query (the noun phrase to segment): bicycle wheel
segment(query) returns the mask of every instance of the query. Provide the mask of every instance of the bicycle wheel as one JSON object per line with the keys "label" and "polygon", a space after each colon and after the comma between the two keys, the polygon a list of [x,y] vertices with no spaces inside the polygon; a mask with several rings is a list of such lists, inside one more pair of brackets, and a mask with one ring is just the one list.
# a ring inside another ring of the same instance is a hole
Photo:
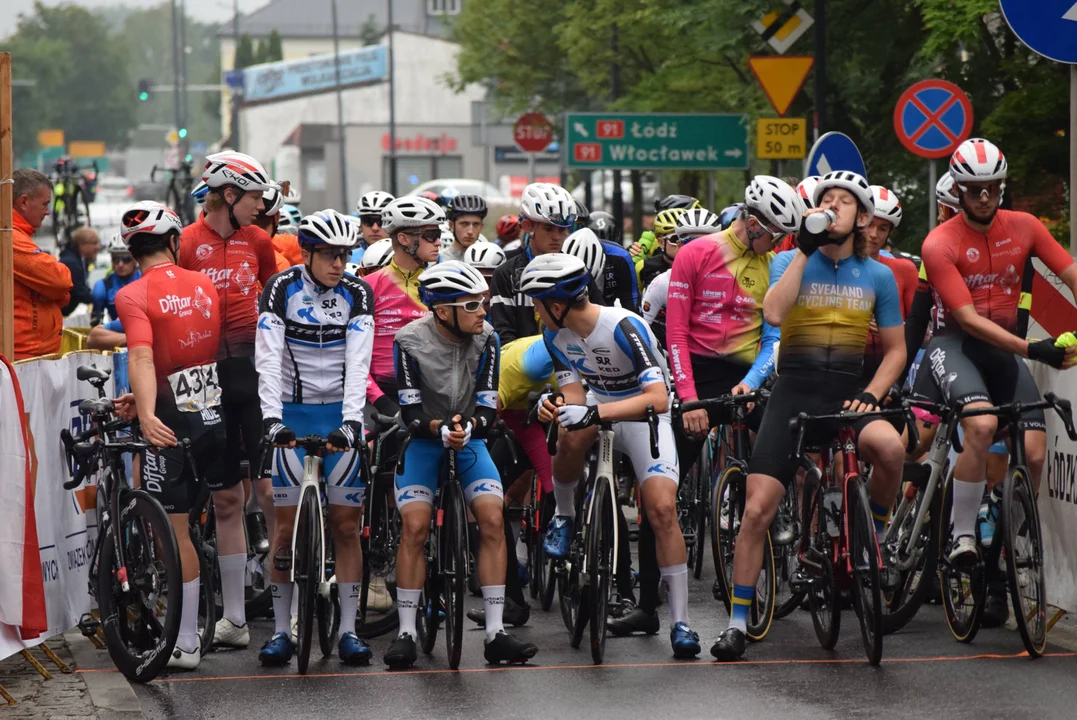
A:
{"label": "bicycle wheel", "polygon": [[451,669],[457,670],[461,661],[465,594],[467,590],[467,523],[464,500],[459,483],[448,483],[443,492],[444,519],[442,524],[439,542],[440,568],[445,608],[445,631],[448,662]]}
{"label": "bicycle wheel", "polygon": [[1036,499],[1025,468],[1012,468],[1006,481],[1003,498],[1003,526],[1007,573],[1015,620],[1023,642],[1031,658],[1042,656],[1046,642],[1046,611],[1047,603],[1043,561],[1043,543]]}
{"label": "bicycle wheel", "polygon": [[789,485],[777,511],[793,529],[793,540],[777,547],[774,554],[775,568],[775,620],[786,617],[799,607],[805,595],[804,589],[795,589],[790,585],[799,566],[798,555],[801,539],[801,508],[795,479]]}
{"label": "bicycle wheel", "polygon": [[854,608],[858,616],[865,653],[870,664],[876,666],[881,662],[883,641],[880,566],[880,558],[866,481],[862,476],[850,480],[847,490],[849,536],[847,540],[852,568],[851,582]]}
{"label": "bicycle wheel", "polygon": [[320,535],[321,516],[313,490],[303,492],[297,515],[297,528],[293,561],[296,590],[298,594],[296,653],[299,674],[305,674],[308,667],[311,649],[314,639],[315,598],[323,570],[319,563],[319,558],[321,554]]}
{"label": "bicycle wheel", "polygon": [[217,564],[217,557],[215,549],[201,539],[201,533],[198,533],[198,542],[195,546],[198,551],[200,576],[200,592],[198,618],[200,652],[203,657],[212,649],[215,632],[215,625],[220,614],[218,613],[216,600],[219,581],[219,568]]}
{"label": "bicycle wheel", "polygon": [[712,473],[711,460],[711,446],[709,440],[703,446],[697,465],[697,474],[694,481],[693,494],[693,509],[695,530],[693,576],[697,580],[701,578],[704,562],[704,541],[707,531],[707,519],[710,512],[708,505],[710,495],[708,484]]}
{"label": "bicycle wheel", "polygon": [[[361,536],[363,555],[363,578],[358,611],[360,622],[356,634],[363,639],[371,639],[395,630],[400,623],[395,603],[395,571],[399,516],[389,508],[386,492],[386,482],[392,482],[391,477],[375,474],[373,485],[367,495],[367,501],[370,505],[366,512],[366,520]],[[371,585],[374,581],[383,584],[393,604],[384,611],[378,610],[374,617],[368,608]]]}
{"label": "bicycle wheel", "polygon": [[808,577],[807,598],[815,632],[821,647],[831,651],[836,645],[840,631],[841,617],[841,598],[836,583],[831,557],[834,541],[825,531],[826,523],[820,501],[820,492],[815,492],[813,497],[809,500],[811,504],[809,517],[815,519],[814,540],[805,555],[810,556],[819,564],[815,568],[811,563],[807,563],[802,567]]}
{"label": "bicycle wheel", "polygon": [[543,548],[543,531],[546,526],[546,499],[541,490],[541,482],[537,475],[533,477],[533,486],[531,500],[531,511],[527,520],[526,539],[528,550],[529,587],[530,595],[533,600],[543,596],[542,606],[544,610],[548,610],[552,600],[552,594],[549,602],[546,601],[548,561]]}
{"label": "bicycle wheel", "polygon": [[933,494],[928,512],[917,538],[910,538],[916,518],[925,499],[924,490],[918,490],[910,505],[908,513],[897,530],[897,540],[883,551],[892,556],[900,573],[900,583],[897,589],[884,594],[883,633],[888,634],[899,631],[914,617],[925,601],[932,586],[938,565],[939,543],[939,524],[937,520],[941,506],[942,491],[940,482]]}
{"label": "bicycle wheel", "polygon": [[[335,646],[334,641],[338,635],[341,622],[338,584],[334,582],[335,576],[332,571],[335,566],[335,558],[330,525],[328,521],[328,515],[323,515],[323,530],[326,546],[325,557],[326,561],[319,580],[323,579],[327,582],[320,582],[315,599],[315,612],[317,620],[319,645],[323,658],[332,657]],[[350,621],[354,629],[355,618]]]}
{"label": "bicycle wheel", "polygon": [[727,614],[731,612],[732,577],[736,535],[739,529],[740,520],[743,510],[743,492],[745,477],[740,467],[732,465],[724,469],[719,477],[712,494],[712,540],[716,573],[722,589],[722,598]]}
{"label": "bicycle wheel", "polygon": [[[97,577],[97,590],[103,634],[111,657],[118,670],[131,682],[145,683],[153,679],[165,668],[178,637],[182,599],[182,578],[179,555],[172,524],[159,503],[141,490],[124,490],[120,498],[119,539],[108,529],[104,531]],[[130,590],[124,591],[117,579],[116,542],[121,542]]]}
{"label": "bicycle wheel", "polygon": [[[587,568],[589,580],[590,624],[590,640],[593,664],[602,665],[605,647],[611,578],[616,562],[614,555],[615,500],[607,483],[600,480],[596,486],[592,502],[591,521],[587,532],[588,536]],[[627,542],[628,538],[621,538],[620,542]]]}
{"label": "bicycle wheel", "polygon": [[968,644],[974,639],[981,625],[983,612],[986,602],[986,584],[983,560],[971,568],[952,565],[947,558],[953,543],[952,530],[952,497],[954,480],[952,470],[948,475],[942,494],[942,505],[939,515],[939,556],[938,563],[943,605],[947,623],[955,639]]}

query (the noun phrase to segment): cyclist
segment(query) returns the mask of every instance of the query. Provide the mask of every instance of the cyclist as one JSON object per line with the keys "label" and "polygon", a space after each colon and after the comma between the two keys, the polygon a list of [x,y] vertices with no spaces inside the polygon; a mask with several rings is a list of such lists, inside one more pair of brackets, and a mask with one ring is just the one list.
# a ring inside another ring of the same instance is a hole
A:
{"label": "cyclist", "polygon": [[[800,412],[829,413],[844,407],[854,412],[871,411],[891,388],[904,366],[905,354],[900,305],[892,273],[868,257],[865,230],[873,215],[873,196],[867,181],[855,172],[839,171],[826,174],[815,187],[812,207],[805,215],[831,210],[836,219],[820,234],[800,230],[797,250],[778,255],[771,266],[771,286],[764,299],[765,321],[781,329],[781,352],[778,363],[779,376],[764,412],[749,465],[745,508],[734,557],[731,623],[710,649],[719,662],[736,660],[744,653],[747,616],[754,597],[766,535],[788,483],[793,479],[796,468],[788,422]],[[857,425],[858,445],[863,458],[874,466],[870,484],[871,508],[879,528],[901,481],[904,451],[898,431],[885,420],[863,420]],[[878,325],[885,356],[875,376],[866,385],[861,378],[866,338],[872,315]]]}
{"label": "cyclist", "polygon": [[[111,321],[118,321],[114,301],[117,292],[128,284],[140,278],[141,274],[134,259],[120,233],[116,233],[106,248],[110,256],[112,269],[106,276],[95,283],[92,293],[93,299],[91,322],[95,326],[103,320],[106,310]],[[122,326],[117,328],[122,334]]]}
{"label": "cyclist", "polygon": [[278,226],[278,231],[286,234],[296,235],[298,231],[298,226],[302,219],[302,215],[297,206],[285,203],[281,207],[280,218]]}
{"label": "cyclist", "polygon": [[599,291],[601,305],[622,307],[635,313],[639,312],[639,285],[634,264],[627,251],[618,245],[601,241],[591,228],[583,228],[572,233],[565,241],[562,251],[581,259],[589,271]]}
{"label": "cyclist", "polygon": [[421,420],[419,433],[407,449],[405,474],[396,476],[396,500],[402,523],[396,570],[400,632],[384,657],[389,668],[409,668],[415,661],[416,611],[426,572],[423,550],[428,538],[433,499],[445,448],[458,452],[460,483],[480,530],[477,569],[485,607],[485,657],[488,662],[524,662],[534,656],[538,648],[507,633],[503,628],[505,539],[503,523],[503,495],[498,471],[488,453],[484,440],[496,418],[499,354],[498,338],[485,318],[482,302],[488,284],[477,271],[458,261],[444,262],[426,271],[420,281],[421,298],[433,313],[398,331],[394,343],[398,383],[398,395],[405,424]]}
{"label": "cyclist", "polygon": [[[223,484],[211,486],[216,517],[223,615],[215,627],[215,645],[245,649],[250,644],[244,605],[244,587],[247,547],[244,531],[244,496],[239,465],[244,454],[250,468],[261,468],[262,421],[258,398],[258,380],[254,360],[258,292],[277,271],[271,238],[254,224],[263,207],[263,193],[274,186],[261,164],[251,156],[231,151],[209,155],[201,177],[208,187],[201,217],[183,229],[181,240],[189,250],[178,259],[182,268],[199,271],[211,278],[220,297],[222,323],[216,364],[221,388],[221,409],[229,442],[220,460],[225,469]],[[268,479],[252,478],[260,497],[267,495]]]}
{"label": "cyclist", "polygon": [[[671,644],[676,658],[692,658],[700,652],[698,637],[689,627],[686,550],[677,520],[676,501],[678,478],[676,447],[668,411],[669,405],[668,374],[656,340],[641,318],[627,309],[594,305],[588,298],[589,273],[582,260],[562,253],[539,256],[529,263],[520,279],[521,291],[534,298],[536,308],[546,328],[544,340],[552,358],[563,402],[559,407],[547,399],[540,410],[539,420],[561,424],[557,453],[553,460],[553,491],[556,507],[543,547],[551,558],[566,557],[573,534],[575,488],[584,469],[585,456],[596,438],[596,426],[603,421],[614,421],[615,448],[628,456],[635,471],[643,507],[656,537],[661,576],[667,587],[671,619]],[[650,455],[649,428],[641,420],[649,404],[658,412],[659,458]],[[584,380],[593,396],[591,405],[583,387]]]}
{"label": "cyclist", "polygon": [[395,198],[389,193],[382,191],[372,191],[361,196],[357,203],[356,213],[359,217],[364,245],[368,248],[376,242],[389,237],[382,223],[382,212]]}
{"label": "cyclist", "polygon": [[[570,193],[560,186],[544,183],[532,183],[524,189],[521,204],[521,229],[524,235],[525,249],[509,259],[495,271],[490,286],[491,303],[490,320],[503,345],[518,338],[539,334],[538,322],[532,298],[516,290],[524,268],[533,257],[548,253],[559,252],[575,221],[576,203]],[[592,213],[592,223],[598,213]]]}
{"label": "cyclist", "polygon": [[358,265],[358,277],[364,277],[381,268],[387,266],[393,260],[393,247],[391,239],[386,238],[377,241],[368,247],[362,258],[361,262]]}
{"label": "cyclist", "polygon": [[489,283],[492,278],[494,271],[506,261],[505,253],[496,244],[488,242],[476,242],[465,250],[463,261],[480,272]]}
{"label": "cyclist", "polygon": [[[1053,338],[1031,343],[1016,334],[1021,277],[1028,256],[1033,253],[1077,295],[1077,265],[1036,218],[1026,213],[1000,209],[1007,172],[1006,158],[992,142],[978,138],[964,141],[951,157],[952,192],[957,195],[962,212],[934,229],[923,242],[923,269],[935,296],[934,335],[927,347],[914,389],[919,394],[942,399],[949,404],[969,408],[1014,402],[1035,402],[1041,397],[1021,356],[1059,368],[1072,366],[1076,349],[1055,348]],[[980,554],[974,536],[978,511],[985,494],[987,454],[997,428],[997,418],[990,416],[962,418],[963,450],[954,466],[952,563],[973,564]],[[1043,411],[1029,413],[1022,422],[1029,470],[1034,487],[1038,487],[1046,451],[1046,429]]]}
{"label": "cyclist", "polygon": [[675,233],[676,220],[687,211],[681,208],[660,211],[655,217],[653,223],[653,231],[657,240],[657,247],[662,251],[654,253],[651,257],[646,257],[641,253],[635,259],[637,274],[642,288],[646,290],[659,275],[671,269],[675,256],[679,248],[679,241]]}
{"label": "cyclist", "polygon": [[953,176],[949,170],[940,177],[936,185],[937,215],[937,222],[942,223],[962,212],[961,201],[956,192]]}
{"label": "cyclist", "polygon": [[616,222],[615,218],[610,213],[603,211],[596,211],[591,213],[589,226],[602,241],[621,246],[623,239],[623,229]]}
{"label": "cyclist", "polygon": [[[300,224],[298,236],[303,252],[303,263],[276,275],[262,292],[257,339],[256,362],[259,375],[259,394],[266,435],[278,449],[273,456],[273,495],[276,517],[273,557],[289,552],[303,475],[305,451],[295,448],[296,438],[312,434],[326,438],[329,453],[322,466],[335,552],[335,570],[340,606],[339,656],[345,664],[366,664],[372,654],[365,642],[356,636],[354,623],[360,591],[362,558],[357,531],[365,488],[359,472],[358,446],[364,441],[363,414],[374,333],[372,291],[364,281],[343,272],[356,238],[339,214],[308,215]],[[287,573],[274,567],[270,573],[276,631],[258,655],[264,665],[283,665],[289,661],[294,651],[290,628],[292,586]]]}
{"label": "cyclist", "polygon": [[271,187],[263,192],[263,208],[253,224],[265,231],[271,239],[275,253],[277,270],[282,271],[288,268],[302,263],[301,252],[296,235],[288,233],[278,233],[279,225],[282,215],[283,200],[288,184],[286,180],[280,188]]}
{"label": "cyclist", "polygon": [[500,217],[496,226],[497,243],[507,252],[509,251],[508,245],[514,242],[518,242],[521,230],[520,216],[508,214]]}
{"label": "cyclist", "polygon": [[449,200],[447,209],[448,227],[451,237],[451,246],[442,249],[440,257],[441,261],[456,260],[461,262],[464,258],[464,253],[477,242],[480,236],[488,210],[485,200],[477,195],[456,195]]}
{"label": "cyclist", "polygon": [[171,518],[180,555],[183,581],[179,634],[168,667],[189,670],[198,667],[201,658],[198,621],[200,591],[199,560],[189,534],[187,513],[199,489],[193,471],[177,443],[189,438],[194,461],[205,474],[203,481],[214,487],[228,482],[225,466],[219,461],[226,444],[225,428],[218,410],[220,395],[215,364],[222,318],[218,294],[211,281],[199,273],[177,267],[182,227],[179,217],[161,202],[138,202],[122,214],[120,236],[144,274],[118,291],[114,299],[118,316],[126,331],[129,344],[128,372],[143,436],[160,451],[141,453],[141,487],[159,501]]}
{"label": "cyclist", "polygon": [[[687,195],[673,194],[655,200],[655,222],[657,223],[657,216],[669,210],[683,210],[698,209],[702,207],[698,199]],[[646,231],[642,233],[638,241],[633,243],[629,248],[629,252],[639,263],[641,258],[646,259],[654,255],[658,248],[658,230],[656,226],[653,231]]]}

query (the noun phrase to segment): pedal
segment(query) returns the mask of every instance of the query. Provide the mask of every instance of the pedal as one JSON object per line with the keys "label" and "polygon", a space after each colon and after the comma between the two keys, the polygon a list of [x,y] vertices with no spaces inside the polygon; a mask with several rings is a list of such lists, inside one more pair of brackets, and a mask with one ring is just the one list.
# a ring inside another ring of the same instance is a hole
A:
{"label": "pedal", "polygon": [[274,555],[274,567],[277,572],[287,572],[292,570],[292,557],[290,548],[282,548]]}
{"label": "pedal", "polygon": [[88,638],[96,635],[97,632],[101,625],[100,621],[95,618],[90,614],[86,613],[78,621],[77,626],[82,634]]}
{"label": "pedal", "polygon": [[521,507],[506,507],[504,511],[505,518],[509,520],[522,521],[527,516],[529,509]]}

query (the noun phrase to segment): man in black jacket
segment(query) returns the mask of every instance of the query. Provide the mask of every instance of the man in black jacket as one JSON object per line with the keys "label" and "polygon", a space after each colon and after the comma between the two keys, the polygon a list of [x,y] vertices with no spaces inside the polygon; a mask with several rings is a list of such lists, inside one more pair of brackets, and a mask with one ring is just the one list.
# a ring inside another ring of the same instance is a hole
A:
{"label": "man in black jacket", "polygon": [[92,303],[92,292],[87,283],[87,266],[95,260],[100,249],[99,235],[94,229],[87,226],[81,226],[72,233],[70,246],[62,252],[59,259],[70,270],[73,286],[69,303],[62,308],[62,314],[66,316],[71,314],[77,306],[83,303]]}

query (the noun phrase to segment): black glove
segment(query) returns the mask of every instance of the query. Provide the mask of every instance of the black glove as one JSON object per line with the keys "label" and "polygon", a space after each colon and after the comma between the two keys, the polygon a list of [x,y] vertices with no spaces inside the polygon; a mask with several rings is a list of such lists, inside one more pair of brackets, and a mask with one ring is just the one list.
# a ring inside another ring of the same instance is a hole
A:
{"label": "black glove", "polygon": [[855,402],[858,402],[862,405],[869,405],[873,407],[879,407],[879,400],[871,393],[865,390],[854,396],[851,400]]}
{"label": "black glove", "polygon": [[327,442],[337,448],[357,448],[363,439],[363,426],[361,422],[353,421],[345,421],[340,428],[332,431],[326,438]]}
{"label": "black glove", "polygon": [[1043,340],[1028,343],[1028,358],[1035,361],[1047,364],[1053,368],[1061,369],[1066,359],[1066,348],[1055,346],[1055,339],[1050,337]]}
{"label": "black glove", "polygon": [[818,247],[826,243],[827,237],[826,231],[819,233],[810,233],[802,221],[800,231],[798,234],[798,249],[806,255],[810,257]]}
{"label": "black glove", "polygon": [[296,436],[293,430],[284,425],[279,418],[265,418],[263,424],[266,436],[273,445],[287,445],[296,440]]}
{"label": "black glove", "polygon": [[387,417],[393,417],[400,412],[400,407],[387,395],[383,395],[374,402],[374,406],[378,413]]}

